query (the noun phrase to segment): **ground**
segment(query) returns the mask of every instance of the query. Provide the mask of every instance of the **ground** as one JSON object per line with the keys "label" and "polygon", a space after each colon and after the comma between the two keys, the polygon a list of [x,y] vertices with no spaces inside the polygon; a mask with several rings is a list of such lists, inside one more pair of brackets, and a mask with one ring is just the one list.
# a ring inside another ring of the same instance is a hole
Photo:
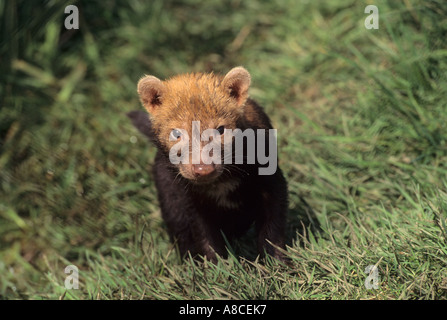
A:
{"label": "ground", "polygon": [[[0,138],[0,297],[8,299],[347,299],[446,299],[447,295],[447,145],[447,103],[447,5],[442,1],[377,1],[379,29],[365,29],[366,2],[351,0],[329,1],[164,1],[160,0],[45,2],[40,4],[19,0],[1,2]],[[279,163],[289,183],[288,264],[256,260],[249,235],[229,248],[233,254],[227,259],[220,259],[216,265],[188,260],[181,264],[161,218],[151,171],[155,149],[132,126],[125,113],[140,108],[135,86],[144,73],[166,78],[179,73],[197,71],[225,72],[241,64],[252,74],[251,96],[263,106],[278,130]],[[74,3],[79,9],[79,30],[64,29],[64,7]],[[73,274],[64,272],[67,266],[78,270],[79,289],[64,286]],[[365,269],[374,264],[378,273],[369,275]]]}

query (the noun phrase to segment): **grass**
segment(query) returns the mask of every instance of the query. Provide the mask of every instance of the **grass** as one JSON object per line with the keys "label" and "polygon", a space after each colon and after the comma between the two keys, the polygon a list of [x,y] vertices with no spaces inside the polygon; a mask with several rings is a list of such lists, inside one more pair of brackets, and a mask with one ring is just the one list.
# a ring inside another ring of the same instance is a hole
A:
{"label": "grass", "polygon": [[[447,7],[443,1],[378,1],[380,30],[368,30],[363,27],[365,3],[353,0],[300,2],[294,1],[123,1],[27,2],[20,0],[0,2],[1,30],[0,109],[0,298],[8,299],[446,299],[447,295],[447,117],[447,19]],[[155,151],[131,125],[125,112],[140,108],[135,85],[144,73],[164,78],[182,72],[215,70],[224,73],[235,65],[244,65],[252,74],[251,96],[263,105],[278,130],[280,163],[290,187],[288,266],[269,260],[261,263],[253,254],[250,235],[232,245],[230,258],[220,259],[216,265],[188,260],[181,264],[161,219],[150,169]],[[80,8],[80,30],[64,30],[64,7],[74,3]],[[79,290],[67,290],[64,286],[66,265],[79,267]],[[365,289],[366,266],[377,265],[380,277],[378,290]]]}

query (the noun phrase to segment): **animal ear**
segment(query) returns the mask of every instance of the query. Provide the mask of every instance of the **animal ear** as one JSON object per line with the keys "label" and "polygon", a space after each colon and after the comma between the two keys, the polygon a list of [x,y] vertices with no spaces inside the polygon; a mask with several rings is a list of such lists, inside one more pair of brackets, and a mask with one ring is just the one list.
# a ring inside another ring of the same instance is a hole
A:
{"label": "animal ear", "polygon": [[251,77],[249,73],[245,68],[241,67],[235,67],[228,72],[224,78],[222,82],[223,86],[229,91],[230,96],[236,100],[238,106],[242,106],[248,98],[248,90],[250,86],[251,81]]}
{"label": "animal ear", "polygon": [[149,113],[156,112],[157,109],[162,103],[164,91],[164,86],[161,80],[153,76],[148,75],[142,78],[138,83],[137,90],[141,101],[143,105]]}

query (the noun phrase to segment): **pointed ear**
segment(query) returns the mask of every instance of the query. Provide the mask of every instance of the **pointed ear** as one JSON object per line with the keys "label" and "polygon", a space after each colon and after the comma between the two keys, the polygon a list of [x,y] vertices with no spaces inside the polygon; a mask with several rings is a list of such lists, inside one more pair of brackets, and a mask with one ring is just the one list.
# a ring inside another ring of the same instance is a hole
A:
{"label": "pointed ear", "polygon": [[248,98],[248,90],[250,86],[251,81],[251,77],[249,73],[245,68],[241,67],[235,67],[229,71],[223,79],[222,84],[228,91],[231,97],[235,99],[238,106],[242,106]]}
{"label": "pointed ear", "polygon": [[148,75],[142,78],[138,83],[138,93],[140,97],[141,102],[148,112],[152,114],[162,103],[164,91],[164,86],[161,80],[153,76]]}

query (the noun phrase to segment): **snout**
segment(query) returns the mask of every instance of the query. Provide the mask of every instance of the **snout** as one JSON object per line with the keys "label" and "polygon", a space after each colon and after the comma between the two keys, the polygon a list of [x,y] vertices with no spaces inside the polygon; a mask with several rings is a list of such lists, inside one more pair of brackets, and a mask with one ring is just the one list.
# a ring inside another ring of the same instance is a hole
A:
{"label": "snout", "polygon": [[194,176],[198,178],[207,176],[211,174],[216,171],[216,167],[214,163],[210,163],[212,164],[194,164],[192,165],[192,169]]}
{"label": "snout", "polygon": [[221,165],[215,164],[214,163],[208,164],[201,163],[199,164],[190,164],[180,165],[180,172],[183,177],[189,180],[194,183],[200,184],[204,184],[209,183],[213,181],[221,175],[222,169]]}

